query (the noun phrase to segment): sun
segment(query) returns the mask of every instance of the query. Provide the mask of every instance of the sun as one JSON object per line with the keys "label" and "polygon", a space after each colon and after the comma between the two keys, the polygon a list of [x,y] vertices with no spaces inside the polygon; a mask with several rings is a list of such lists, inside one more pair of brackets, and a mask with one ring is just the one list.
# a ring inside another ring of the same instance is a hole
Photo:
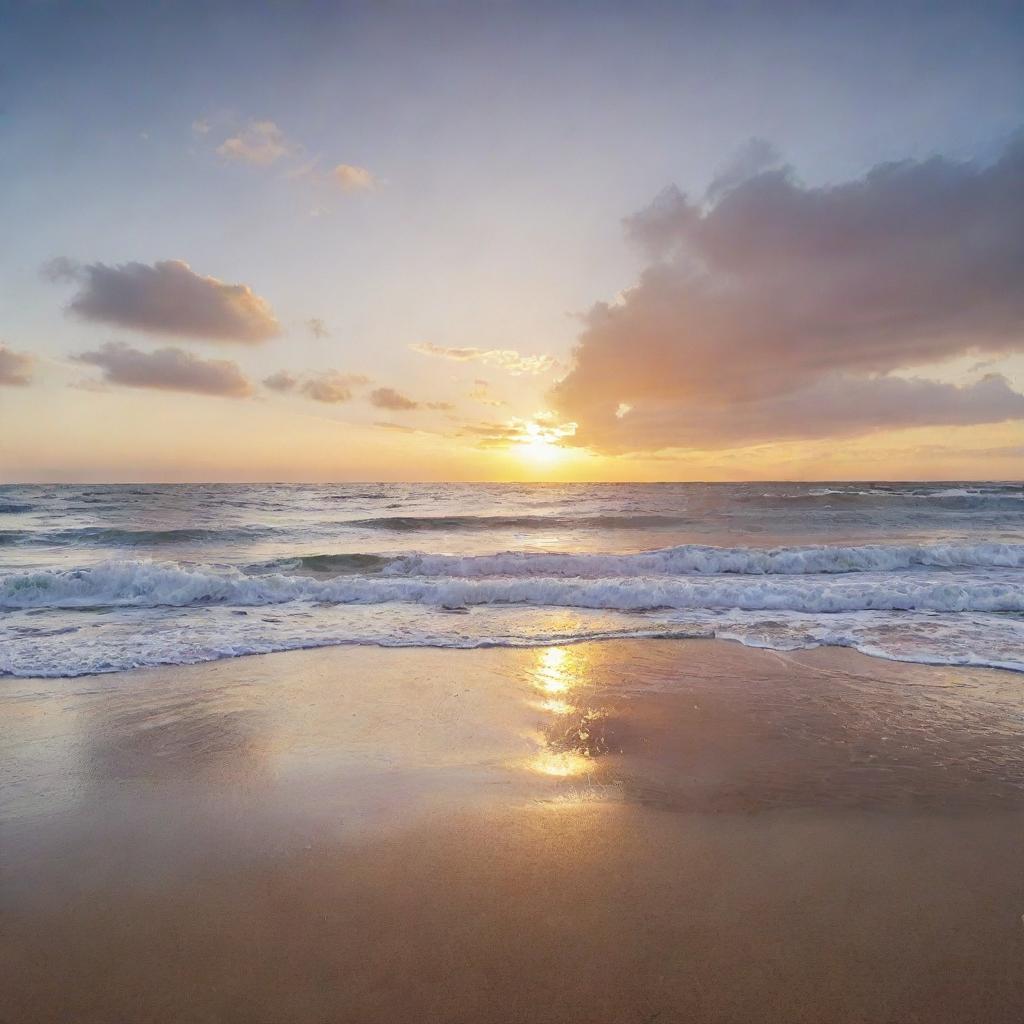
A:
{"label": "sun", "polygon": [[517,445],[515,449],[517,454],[526,461],[534,465],[543,466],[550,466],[562,460],[565,455],[564,448],[546,439],[538,438]]}
{"label": "sun", "polygon": [[561,434],[557,431],[536,422],[529,422],[523,425],[521,440],[514,445],[514,451],[524,460],[535,466],[550,466],[563,460],[567,454],[566,450],[558,441]]}

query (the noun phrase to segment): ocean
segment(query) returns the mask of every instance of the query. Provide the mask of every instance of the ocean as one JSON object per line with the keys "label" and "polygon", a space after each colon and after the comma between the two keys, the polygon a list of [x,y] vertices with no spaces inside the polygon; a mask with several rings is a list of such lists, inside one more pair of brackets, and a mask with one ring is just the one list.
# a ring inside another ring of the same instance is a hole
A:
{"label": "ocean", "polygon": [[450,647],[543,645],[609,637],[714,637],[781,651],[835,644],[893,660],[1024,670],[1024,484],[951,482],[934,484],[862,483],[635,484],[11,485],[0,487],[0,675],[61,677],[338,644]]}

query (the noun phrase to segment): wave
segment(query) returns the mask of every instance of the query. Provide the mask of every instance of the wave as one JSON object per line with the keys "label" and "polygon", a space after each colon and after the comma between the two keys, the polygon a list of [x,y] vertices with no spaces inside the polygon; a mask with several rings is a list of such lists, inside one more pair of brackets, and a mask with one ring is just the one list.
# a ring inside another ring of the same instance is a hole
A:
{"label": "wave", "polygon": [[1024,672],[1024,617],[905,612],[897,618],[888,612],[862,611],[825,615],[784,612],[693,610],[632,614],[622,611],[527,608],[494,605],[446,620],[440,610],[423,605],[349,606],[343,616],[332,606],[269,609],[262,614],[229,607],[165,610],[155,622],[136,611],[110,612],[79,623],[60,612],[50,628],[39,626],[40,618],[9,615],[6,629],[0,626],[0,651],[0,676],[77,676],[149,666],[189,664],[225,658],[307,648],[347,645],[450,648],[531,647],[618,638],[702,638],[726,640],[782,652],[822,646],[850,647],[870,656],[927,664],[982,666]]}
{"label": "wave", "polygon": [[14,514],[27,512],[32,510],[34,506],[27,503],[12,503],[0,502],[0,514]]}
{"label": "wave", "polygon": [[345,521],[341,525],[366,529],[403,532],[514,529],[587,528],[592,529],[637,529],[679,526],[691,523],[693,518],[675,515],[635,515],[553,516],[531,515],[512,516],[492,515],[472,516],[403,516],[381,517]]}
{"label": "wave", "polygon": [[258,528],[250,527],[238,529],[194,528],[155,529],[131,529],[107,527],[85,527],[59,530],[16,530],[0,531],[0,544],[20,544],[69,545],[128,547],[143,547],[189,543],[204,543],[245,541],[279,531],[269,528]]}
{"label": "wave", "polygon": [[393,560],[387,556],[364,553],[342,553],[333,554],[307,555],[274,559],[266,562],[255,563],[245,568],[248,573],[274,572],[297,572],[304,571],[317,575],[338,575],[378,571]]}
{"label": "wave", "polygon": [[779,574],[794,575],[897,571],[918,568],[1024,568],[1024,544],[984,543],[972,544],[817,546],[765,549],[686,545],[635,554],[580,554],[533,552],[507,552],[491,555],[454,555],[415,553],[394,557],[382,568],[387,575],[453,576],[458,577],[539,575],[565,577],[744,574],[749,575]]}
{"label": "wave", "polygon": [[1019,485],[994,485],[989,487],[900,488],[872,487],[861,489],[822,487],[800,492],[765,492],[755,496],[737,497],[740,502],[755,504],[781,502],[787,507],[804,506],[817,509],[888,507],[903,502],[919,507],[924,502],[930,503],[945,511],[1024,511],[1024,489]]}
{"label": "wave", "polygon": [[795,578],[663,576],[601,578],[501,577],[486,578],[345,576],[326,579],[278,574],[261,576],[156,562],[121,561],[68,571],[19,572],[0,577],[0,609],[61,609],[107,607],[181,607],[218,604],[246,607],[301,602],[334,605],[400,602],[458,609],[489,604],[639,611],[655,609],[725,609],[822,613],[862,611],[907,611],[1024,613],[1024,583],[981,576],[900,576],[891,574],[830,578],[812,575]]}

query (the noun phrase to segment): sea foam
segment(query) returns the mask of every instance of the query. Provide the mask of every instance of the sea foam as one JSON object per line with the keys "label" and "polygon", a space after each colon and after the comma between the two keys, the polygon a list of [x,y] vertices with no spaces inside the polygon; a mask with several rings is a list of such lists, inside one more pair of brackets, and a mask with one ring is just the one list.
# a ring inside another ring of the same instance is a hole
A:
{"label": "sea foam", "polygon": [[803,574],[779,579],[763,575],[723,576],[624,575],[592,578],[541,575],[449,576],[341,576],[327,579],[281,574],[254,576],[233,570],[134,560],[108,562],[70,571],[53,570],[8,574],[0,579],[0,608],[175,607],[226,603],[243,607],[301,602],[337,604],[372,604],[394,602],[450,606],[493,604],[637,610],[654,608],[774,610],[809,612],[893,610],[1024,612],[1024,584],[1014,577],[963,574],[942,576],[865,572],[841,576]]}

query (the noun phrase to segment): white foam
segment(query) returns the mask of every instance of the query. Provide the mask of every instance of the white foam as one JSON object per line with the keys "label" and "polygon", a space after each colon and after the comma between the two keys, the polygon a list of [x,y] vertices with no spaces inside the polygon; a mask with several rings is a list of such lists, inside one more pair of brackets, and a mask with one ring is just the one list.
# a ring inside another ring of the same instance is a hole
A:
{"label": "white foam", "polygon": [[[775,650],[793,650],[823,645],[846,646],[877,657],[930,664],[985,666],[1024,671],[1024,621],[1003,616],[904,612],[897,617],[885,612],[838,613],[827,616],[795,613],[698,610],[636,614],[598,610],[527,608],[520,606],[479,606],[466,616],[449,616],[439,609],[421,605],[362,605],[309,607],[301,605],[240,613],[220,606],[166,610],[155,618],[147,609],[133,609],[91,618],[87,625],[37,631],[38,616],[23,612],[8,613],[0,627],[0,666],[0,672],[21,676],[73,676],[155,665],[190,664],[235,656],[328,646],[360,644],[460,648],[499,646],[522,647],[621,637],[649,638],[712,637]],[[72,623],[74,614],[51,612]],[[32,635],[17,636],[23,627]]]}
{"label": "white foam", "polygon": [[491,555],[453,555],[414,553],[396,558],[383,569],[384,574],[470,577],[535,575],[600,577],[699,574],[841,574],[859,572],[890,572],[915,568],[1024,568],[1024,544],[990,543],[970,544],[815,546],[766,549],[687,545],[635,554],[572,554],[533,552],[507,552]]}
{"label": "white foam", "polygon": [[0,583],[0,609],[70,609],[104,605],[120,607],[182,607],[195,605],[228,604],[243,607],[301,602],[372,604],[391,602],[456,606],[506,604],[628,610],[655,608],[772,610],[828,613],[863,610],[1024,612],[1024,583],[1013,573],[894,573],[890,571],[834,576],[821,574],[773,578],[769,576],[625,576],[581,578],[528,575],[415,577],[349,576],[327,579],[283,575],[248,576],[236,571],[142,561],[118,561],[77,570],[7,574]]}

